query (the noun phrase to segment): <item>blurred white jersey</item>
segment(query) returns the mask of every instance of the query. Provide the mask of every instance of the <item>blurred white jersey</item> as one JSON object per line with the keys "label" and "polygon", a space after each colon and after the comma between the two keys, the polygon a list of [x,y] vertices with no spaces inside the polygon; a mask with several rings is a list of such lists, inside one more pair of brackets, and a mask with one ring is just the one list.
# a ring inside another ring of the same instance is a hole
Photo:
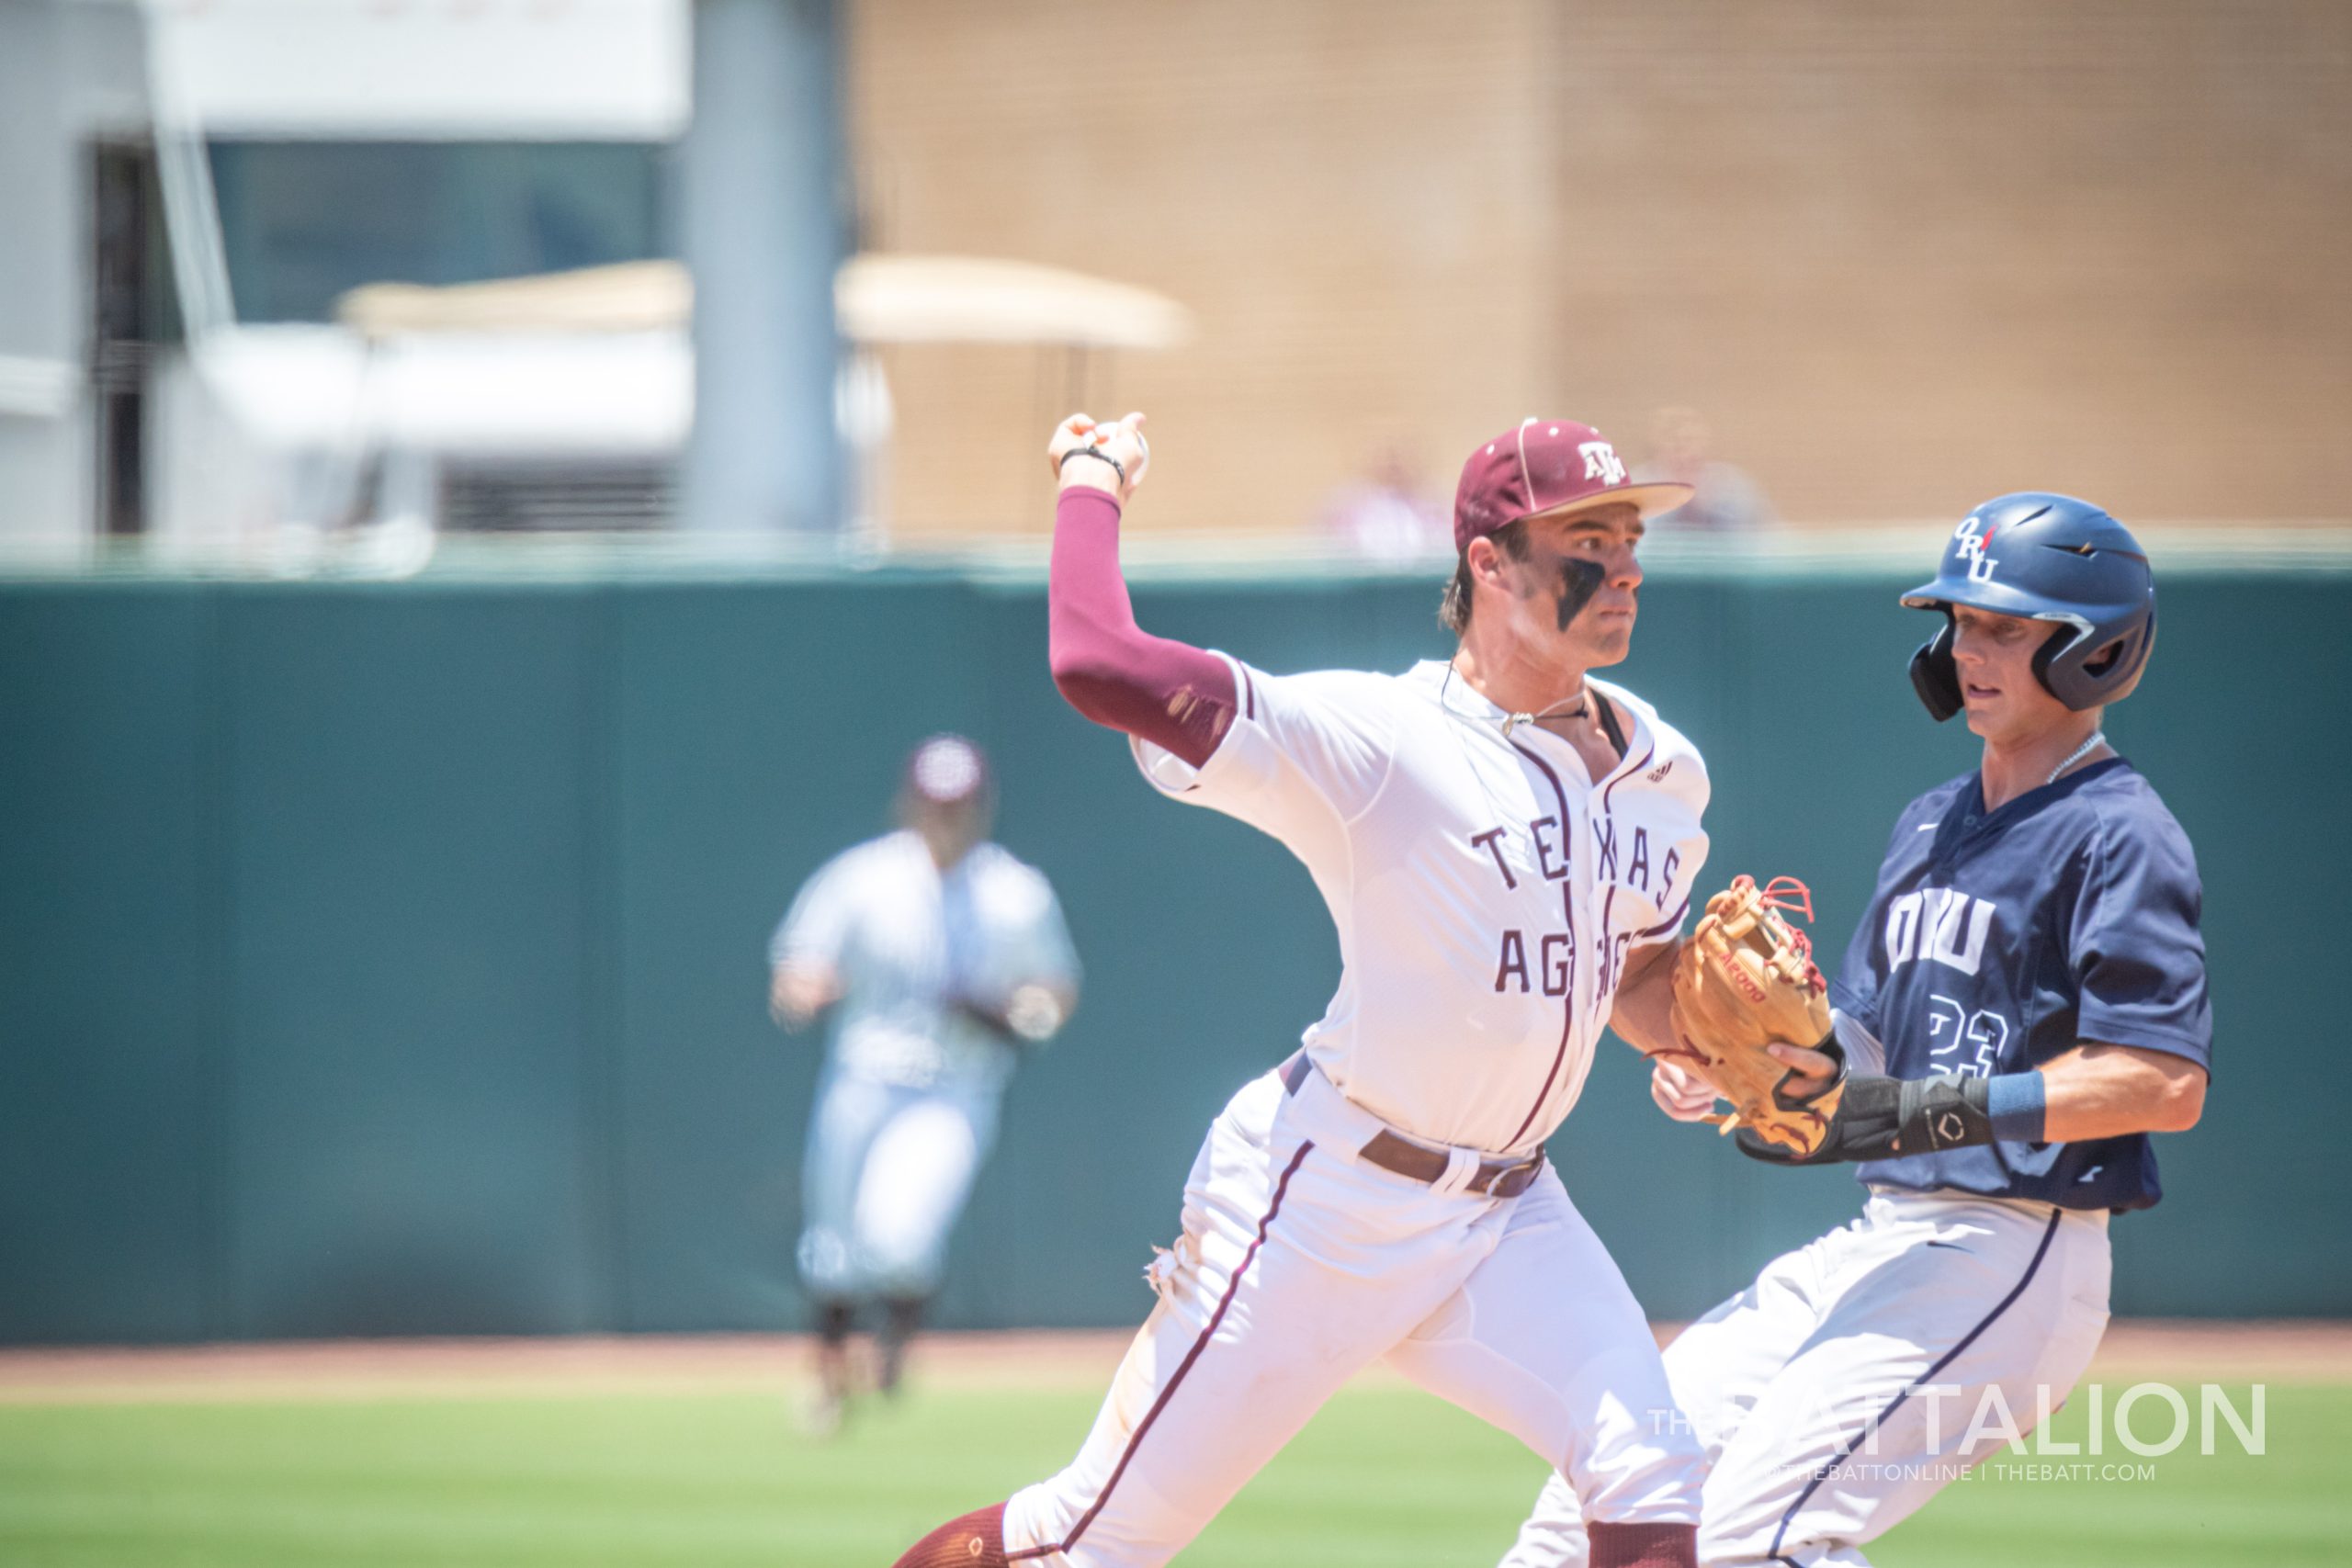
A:
{"label": "blurred white jersey", "polygon": [[1709,843],[1700,825],[1710,787],[1697,750],[1643,702],[1611,683],[1589,682],[1634,719],[1623,759],[1597,784],[1570,743],[1532,723],[1516,722],[1437,660],[1399,675],[1336,671],[1272,678],[1232,660],[1240,711],[1215,754],[1198,770],[1148,742],[1133,743],[1146,777],[1170,796],[1224,811],[1280,839],[1310,870],[1336,923],[1344,972],[1326,1014],[1303,1034],[1309,1058],[1347,1099],[1415,1138],[1508,1155],[1531,1153],[1559,1125],[1577,1099],[1630,952],[1678,934]]}
{"label": "blurred white jersey", "polygon": [[959,998],[1001,1011],[1017,987],[1035,983],[1074,991],[1079,969],[1057,898],[1044,874],[994,843],[979,843],[943,874],[919,834],[906,829],[849,848],[819,870],[801,889],[771,941],[770,961],[819,964],[837,973],[844,989],[830,1021],[834,1069],[878,1083],[912,1088],[995,1089],[1010,1075],[1013,1054],[990,1031],[956,1010]]}

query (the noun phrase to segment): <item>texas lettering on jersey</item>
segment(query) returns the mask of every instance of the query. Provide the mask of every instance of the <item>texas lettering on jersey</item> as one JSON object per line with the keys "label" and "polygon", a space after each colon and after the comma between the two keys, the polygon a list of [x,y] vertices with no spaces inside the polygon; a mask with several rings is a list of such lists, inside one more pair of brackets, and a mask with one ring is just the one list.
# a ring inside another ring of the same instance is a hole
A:
{"label": "texas lettering on jersey", "polygon": [[1679,928],[1706,854],[1704,762],[1689,742],[1630,692],[1595,680],[1593,687],[1628,718],[1625,755],[1596,777],[1566,740],[1537,729],[1516,735],[1513,716],[1477,694],[1445,662],[1430,660],[1399,675],[1333,671],[1277,677],[1235,664],[1241,712],[1216,753],[1196,770],[1146,744],[1136,753],[1147,777],[1171,797],[1228,813],[1276,837],[1308,868],[1340,934],[1342,968],[1329,1004],[1299,1037],[1310,1061],[1353,1102],[1411,1137],[1500,1154],[1531,1150],[1559,1124],[1579,1095],[1631,953]]}
{"label": "texas lettering on jersey", "polygon": [[[1576,934],[1570,928],[1533,931],[1513,926],[1500,931],[1494,990],[1525,994],[1537,986],[1545,997],[1565,997],[1573,993]],[[1633,827],[1621,864],[1619,827],[1605,816],[1589,823],[1595,874],[1599,880],[1641,891],[1662,908],[1672,896],[1680,863],[1679,849],[1668,846],[1657,862],[1654,886],[1650,835],[1646,826]],[[1549,883],[1566,880],[1573,866],[1555,816],[1530,820],[1524,831],[1542,878]],[[1506,892],[1521,886],[1505,846],[1510,829],[1496,827],[1470,836],[1470,843],[1487,852]],[[1618,932],[1602,953],[1599,985],[1602,994],[1611,993],[1634,933]]]}

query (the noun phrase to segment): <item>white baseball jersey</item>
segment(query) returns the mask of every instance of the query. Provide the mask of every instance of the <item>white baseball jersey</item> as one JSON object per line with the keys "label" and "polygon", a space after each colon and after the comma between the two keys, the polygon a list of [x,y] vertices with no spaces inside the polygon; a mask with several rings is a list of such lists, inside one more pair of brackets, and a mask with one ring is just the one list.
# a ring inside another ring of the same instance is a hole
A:
{"label": "white baseball jersey", "polygon": [[[1243,1087],[1211,1127],[1185,1186],[1182,1235],[1149,1272],[1162,1300],[1140,1331],[1078,1457],[1057,1475],[1013,1495],[1002,1517],[1008,1560],[1025,1568],[1157,1568],[1178,1551],[1352,1372],[1376,1360],[1514,1436],[1569,1477],[1573,1495],[1596,1521],[1632,1526],[1695,1525],[1703,1468],[1634,1297],[1548,1167],[1514,1197],[1469,1187],[1486,1155],[1532,1153],[1576,1100],[1629,953],[1677,931],[1706,848],[1699,819],[1708,789],[1698,754],[1644,703],[1602,687],[1634,719],[1626,755],[1597,782],[1567,742],[1504,714],[1439,662],[1397,676],[1339,671],[1275,678],[1234,663],[1239,715],[1200,769],[1145,743],[1136,752],[1151,783],[1176,798],[1224,810],[1280,838],[1310,868],[1337,923],[1345,970],[1330,1006],[1304,1036],[1306,1059]],[[1444,1176],[1417,1180],[1366,1156],[1393,1129],[1446,1154]]]}
{"label": "white baseball jersey", "polygon": [[1634,720],[1624,758],[1597,782],[1571,744],[1532,723],[1516,723],[1441,661],[1426,660],[1401,675],[1335,671],[1274,678],[1232,660],[1240,713],[1216,753],[1198,770],[1148,742],[1133,742],[1146,777],[1170,796],[1222,810],[1280,839],[1310,870],[1337,925],[1344,973],[1326,1012],[1303,1035],[1308,1057],[1345,1097],[1401,1131],[1429,1142],[1518,1156],[1532,1151],[1559,1125],[1577,1099],[1629,953],[1678,933],[1709,842],[1700,824],[1710,789],[1699,752],[1647,705],[1614,685],[1590,681]]}
{"label": "white baseball jersey", "polygon": [[954,1008],[959,997],[1001,1010],[1018,986],[1039,983],[1074,990],[1079,969],[1057,902],[1045,875],[994,843],[979,843],[943,874],[919,834],[906,829],[852,847],[820,868],[798,894],[771,942],[771,963],[814,963],[835,970],[845,987],[831,1019],[832,1056],[838,1071],[876,1082],[909,1087],[999,1087],[1012,1068],[1012,1055],[989,1031]]}

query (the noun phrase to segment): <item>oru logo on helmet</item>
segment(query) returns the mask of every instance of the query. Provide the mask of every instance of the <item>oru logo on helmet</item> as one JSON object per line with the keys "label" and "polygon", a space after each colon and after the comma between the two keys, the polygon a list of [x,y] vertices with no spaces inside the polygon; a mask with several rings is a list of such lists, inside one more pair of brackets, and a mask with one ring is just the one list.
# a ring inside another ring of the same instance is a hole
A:
{"label": "oru logo on helmet", "polygon": [[1958,551],[1967,561],[1969,581],[1978,582],[1991,581],[1998,562],[1984,553],[1996,528],[1984,524],[1978,515],[1971,514],[1959,525],[1954,533]]}
{"label": "oru logo on helmet", "polygon": [[[2129,696],[2146,664],[2154,636],[2154,590],[2146,552],[2126,528],[2091,502],[2052,492],[2020,491],[1978,504],[1951,533],[1936,578],[1901,595],[1905,607],[1939,612],[1945,623],[1914,656],[1911,671],[1915,689],[1935,719],[1950,719],[1965,706],[1955,664],[1956,607],[2043,622],[2050,629],[2032,655],[2033,673],[2043,689],[2077,712]],[[1990,548],[1996,535],[2001,546],[1997,561]]]}

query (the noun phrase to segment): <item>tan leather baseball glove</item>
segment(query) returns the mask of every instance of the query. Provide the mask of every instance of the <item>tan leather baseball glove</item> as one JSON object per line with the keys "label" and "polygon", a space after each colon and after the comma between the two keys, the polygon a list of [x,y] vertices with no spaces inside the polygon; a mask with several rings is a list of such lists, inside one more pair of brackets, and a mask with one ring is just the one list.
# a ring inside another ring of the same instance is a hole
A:
{"label": "tan leather baseball glove", "polygon": [[1813,919],[1809,891],[1793,878],[1777,878],[1763,887],[1745,874],[1712,898],[1679,954],[1672,973],[1670,1020],[1680,1048],[1670,1052],[1702,1073],[1736,1109],[1728,1115],[1711,1117],[1726,1134],[1738,1125],[1802,1158],[1820,1147],[1843,1092],[1843,1076],[1809,1098],[1792,1098],[1782,1089],[1792,1070],[1765,1050],[1773,1042],[1822,1050],[1833,1032],[1826,983],[1811,957],[1809,938],[1783,919],[1784,909]]}

